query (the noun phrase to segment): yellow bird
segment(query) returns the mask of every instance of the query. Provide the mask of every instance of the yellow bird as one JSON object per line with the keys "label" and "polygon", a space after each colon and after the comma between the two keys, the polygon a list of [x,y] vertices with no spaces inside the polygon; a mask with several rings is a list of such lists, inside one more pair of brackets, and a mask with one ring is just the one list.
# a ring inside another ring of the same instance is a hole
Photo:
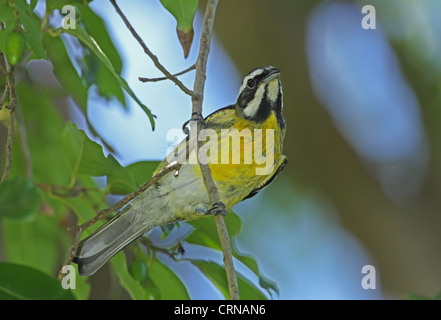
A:
{"label": "yellow bird", "polygon": [[252,71],[244,78],[235,104],[218,110],[205,118],[205,124],[197,137],[192,136],[192,131],[158,167],[157,172],[173,161],[178,161],[181,165],[177,174],[171,172],[165,175],[126,206],[113,218],[91,235],[80,242],[73,260],[78,266],[80,275],[92,275],[114,255],[136,239],[155,227],[178,221],[193,219],[212,214],[212,205],[205,187],[197,158],[196,148],[192,146],[197,138],[200,142],[199,154],[204,153],[203,159],[209,163],[213,179],[218,189],[221,202],[229,209],[242,200],[252,197],[274,180],[288,162],[286,156],[282,155],[286,126],[282,112],[283,102],[283,95],[279,69],[269,66],[265,66]]}

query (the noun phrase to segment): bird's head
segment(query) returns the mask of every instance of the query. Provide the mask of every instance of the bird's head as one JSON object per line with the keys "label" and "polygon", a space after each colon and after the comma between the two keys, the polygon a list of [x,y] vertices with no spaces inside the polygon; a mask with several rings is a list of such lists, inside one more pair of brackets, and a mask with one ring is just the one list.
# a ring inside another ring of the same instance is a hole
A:
{"label": "bird's head", "polygon": [[236,104],[238,115],[246,119],[253,120],[257,122],[262,122],[266,120],[272,111],[281,116],[283,102],[282,99],[282,86],[280,78],[280,70],[271,66],[265,66],[251,71],[244,79],[240,88]]}

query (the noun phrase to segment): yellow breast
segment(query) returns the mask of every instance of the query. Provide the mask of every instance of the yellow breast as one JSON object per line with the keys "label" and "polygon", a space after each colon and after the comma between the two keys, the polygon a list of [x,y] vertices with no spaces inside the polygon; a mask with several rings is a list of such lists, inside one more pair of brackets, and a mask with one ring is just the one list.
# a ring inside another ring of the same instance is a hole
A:
{"label": "yellow breast", "polygon": [[211,145],[211,150],[207,144],[205,151],[210,149],[209,153],[216,152],[212,150],[217,149],[217,158],[210,154],[209,164],[213,178],[217,186],[223,202],[230,208],[245,197],[266,179],[267,175],[271,175],[275,172],[274,164],[281,155],[284,132],[282,132],[278,125],[276,117],[273,112],[266,121],[260,124],[252,121],[236,118],[237,119],[232,127],[228,129],[221,129],[218,133],[218,141],[216,146]]}

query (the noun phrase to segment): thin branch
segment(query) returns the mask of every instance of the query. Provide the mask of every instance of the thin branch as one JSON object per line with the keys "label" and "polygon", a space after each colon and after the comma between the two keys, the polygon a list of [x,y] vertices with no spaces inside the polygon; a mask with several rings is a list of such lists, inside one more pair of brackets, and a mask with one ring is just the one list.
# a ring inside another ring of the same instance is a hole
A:
{"label": "thin branch", "polygon": [[[120,209],[123,207],[143,192],[148,188],[155,183],[162,177],[166,174],[174,170],[178,171],[181,165],[176,161],[171,163],[163,168],[157,173],[148,181],[139,187],[139,188],[111,206],[107,208],[100,211],[96,216],[80,225],[76,227],[76,230],[73,242],[63,265],[70,265],[75,255],[81,236],[85,229],[86,229],[95,223],[99,220],[107,216],[107,215]],[[60,279],[64,276],[61,268],[58,274],[58,278]]]}
{"label": "thin branch", "polygon": [[6,147],[6,162],[5,169],[3,174],[2,181],[6,181],[8,180],[12,165],[12,148],[14,132],[14,127],[15,111],[14,107],[10,112],[9,118],[8,131]]}
{"label": "thin branch", "polygon": [[[165,77],[153,78],[149,78],[139,77],[138,79],[142,82],[156,82],[166,80],[171,78]],[[173,75],[175,77],[182,75],[192,70],[196,69],[196,65],[192,65],[192,66],[180,72]]]}
{"label": "thin branch", "polygon": [[[212,177],[210,168],[206,161],[199,161],[199,165],[202,173],[204,183],[214,210],[216,211],[215,219],[219,237],[221,243],[224,259],[225,268],[229,287],[230,300],[239,300],[239,295],[237,282],[237,278],[232,257],[230,241],[224,220],[225,210],[225,205],[221,204],[219,193]],[[202,115],[202,107],[203,97],[206,75],[206,68],[214,22],[215,14],[218,2],[218,0],[209,0],[205,12],[199,52],[196,64],[196,73],[194,87],[194,91],[196,95],[192,97],[193,108],[192,109],[192,122],[196,122],[197,130],[197,134],[199,134],[199,129],[198,122],[203,122]],[[196,154],[200,157],[198,150],[199,146],[197,142],[197,150]]]}
{"label": "thin branch", "polygon": [[176,245],[170,248],[166,248],[155,246],[149,238],[145,236],[141,236],[141,237],[137,239],[139,240],[141,244],[147,248],[148,250],[157,252],[161,252],[167,255],[174,261],[178,261],[179,260],[175,257],[178,255],[183,253],[184,251],[180,242]]}
{"label": "thin branch", "polygon": [[86,194],[89,192],[99,192],[103,190],[96,187],[83,187],[76,185],[73,186],[73,187],[42,183],[37,183],[36,186],[40,189],[59,197],[76,197],[80,194]]}
{"label": "thin branch", "polygon": [[6,84],[2,98],[0,100],[0,110],[1,110],[3,105],[7,98],[9,94],[9,86]]}
{"label": "thin branch", "polygon": [[9,105],[6,107],[10,110],[6,148],[6,160],[5,169],[2,177],[2,181],[8,180],[10,172],[12,165],[12,148],[14,133],[14,129],[15,111],[17,103],[17,89],[15,84],[14,73],[14,69],[10,64],[6,55],[4,55],[6,70],[2,68],[1,72],[6,74],[9,90]]}
{"label": "thin branch", "polygon": [[[4,74],[9,84],[10,83],[12,82],[11,76],[8,70],[4,69],[0,64],[0,72]],[[4,56],[5,60],[5,64],[9,64],[8,58],[7,58],[5,54]],[[7,67],[7,69],[9,68],[11,67]]]}
{"label": "thin branch", "polygon": [[192,97],[195,96],[195,93],[189,89],[178,79],[174,76],[160,63],[158,59],[148,48],[144,42],[127,19],[117,4],[115,0],[110,0],[115,9],[120,16],[123,20],[126,26],[141,46],[146,54],[150,57],[154,64],[165,76],[176,84],[183,92]]}

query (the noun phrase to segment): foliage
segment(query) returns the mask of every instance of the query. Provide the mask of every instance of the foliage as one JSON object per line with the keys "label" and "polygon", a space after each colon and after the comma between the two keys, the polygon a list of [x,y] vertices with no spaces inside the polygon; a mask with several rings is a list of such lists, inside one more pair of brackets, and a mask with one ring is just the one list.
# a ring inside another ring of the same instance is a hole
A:
{"label": "foliage", "polygon": [[192,43],[194,33],[193,28],[193,22],[194,16],[197,10],[199,0],[161,0],[162,5],[174,16],[177,22],[177,26],[176,29],[179,40],[183,48],[184,52],[184,56],[187,57]]}
{"label": "foliage", "polygon": [[30,267],[11,263],[0,262],[0,300],[26,300],[30,299],[47,300],[60,299],[65,300],[74,298],[71,291],[63,290],[59,285],[56,280],[41,272]]}
{"label": "foliage", "polygon": [[[127,195],[151,177],[159,161],[142,161],[123,167],[112,154],[104,155],[102,144],[108,146],[89,123],[90,136],[78,128],[76,124],[65,120],[62,109],[54,102],[55,98],[72,99],[87,117],[88,97],[93,86],[102,97],[119,101],[122,108],[126,106],[125,93],[129,95],[145,113],[154,129],[154,115],[135,95],[121,74],[122,61],[101,17],[91,10],[86,0],[46,1],[46,12],[40,17],[34,11],[37,1],[16,1],[0,0],[0,52],[15,55],[9,60],[22,75],[20,82],[16,83],[18,95],[16,130],[12,148],[12,168],[8,180],[0,183],[0,240],[4,262],[0,262],[0,298],[17,299],[88,299],[91,290],[88,279],[77,277],[76,290],[63,290],[54,277],[73,241],[66,229],[90,219],[100,210],[108,207],[107,195]],[[164,254],[178,263],[190,263],[207,277],[224,296],[228,297],[224,266],[217,262],[191,258],[182,251],[187,246],[198,246],[217,251],[221,250],[213,219],[207,218],[190,222],[191,231],[173,240],[171,244],[161,247],[145,239],[136,242],[125,252],[121,252],[111,259],[112,272],[122,288],[134,299],[189,299],[188,286],[164,259]],[[244,275],[239,275],[239,288],[243,299],[265,299],[277,290],[277,286],[264,277],[253,258],[238,251],[233,244],[235,260],[259,278],[259,285],[255,284]],[[27,63],[34,59],[47,59],[52,65],[54,74],[62,87],[62,92],[41,84],[37,86],[26,72]],[[76,29],[65,29],[50,19],[54,12],[60,11],[64,5],[75,5]],[[188,31],[197,6],[197,1],[191,1],[185,15],[176,14],[178,25]],[[225,219],[233,239],[240,233],[241,219],[230,211]],[[70,53],[72,41],[79,45],[81,58]],[[167,237],[174,229],[174,225],[163,227],[163,236]],[[106,186],[100,186],[94,177],[106,177]],[[162,1],[171,12],[175,12],[170,1]],[[5,88],[8,83],[0,82]],[[8,128],[8,122],[1,122]],[[188,6],[183,1],[180,6]]]}

